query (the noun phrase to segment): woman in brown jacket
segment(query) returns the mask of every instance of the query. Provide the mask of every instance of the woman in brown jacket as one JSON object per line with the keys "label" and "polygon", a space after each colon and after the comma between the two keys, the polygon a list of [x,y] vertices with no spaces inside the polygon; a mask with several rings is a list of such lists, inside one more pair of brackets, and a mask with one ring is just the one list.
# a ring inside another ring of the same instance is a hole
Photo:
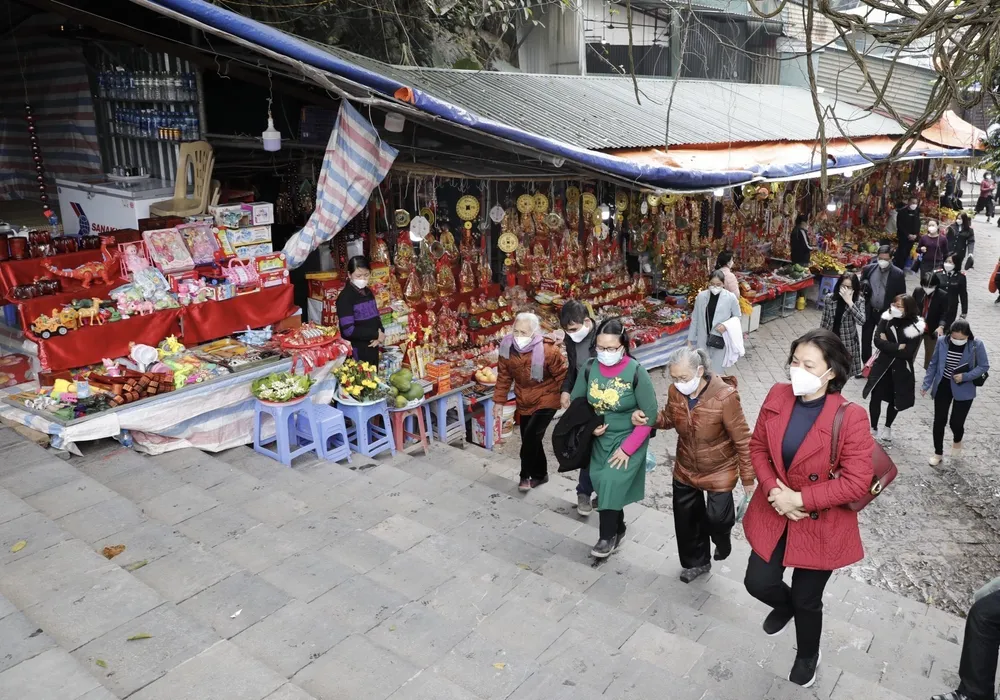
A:
{"label": "woman in brown jacket", "polygon": [[[736,519],[733,491],[739,478],[749,496],[753,493],[755,478],[748,449],[751,433],[743,413],[734,378],[709,374],[710,360],[705,350],[683,347],[673,352],[666,363],[673,384],[669,387],[667,404],[659,413],[656,424],[659,429],[675,429],[678,435],[673,477],[673,508],[678,552],[682,567],[681,580],[688,583],[711,570],[710,541],[716,545],[714,560],[725,560],[732,551],[730,535]],[[633,416],[633,424],[645,424],[645,415],[639,410]]]}
{"label": "woman in brown jacket", "polygon": [[512,333],[503,339],[499,348],[498,375],[494,391],[494,415],[499,417],[513,387],[520,419],[520,433],[522,441],[520,452],[521,465],[519,490],[525,492],[547,482],[547,463],[543,445],[544,434],[555,413],[561,407],[561,392],[567,369],[566,361],[560,349],[553,340],[541,335],[539,318],[533,313],[519,313],[515,320]]}

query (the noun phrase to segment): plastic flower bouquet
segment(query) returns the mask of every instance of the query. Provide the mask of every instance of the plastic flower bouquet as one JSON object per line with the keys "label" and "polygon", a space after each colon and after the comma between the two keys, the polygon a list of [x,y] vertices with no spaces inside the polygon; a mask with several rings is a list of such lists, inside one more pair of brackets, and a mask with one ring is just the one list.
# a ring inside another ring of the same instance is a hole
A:
{"label": "plastic flower bouquet", "polygon": [[348,359],[341,367],[334,372],[339,382],[338,395],[338,400],[354,403],[363,404],[372,403],[384,399],[388,393],[388,389],[379,377],[377,367],[369,363]]}
{"label": "plastic flower bouquet", "polygon": [[255,380],[251,386],[251,393],[260,400],[275,403],[283,403],[299,399],[307,395],[313,383],[307,375],[295,375],[285,372],[270,375]]}

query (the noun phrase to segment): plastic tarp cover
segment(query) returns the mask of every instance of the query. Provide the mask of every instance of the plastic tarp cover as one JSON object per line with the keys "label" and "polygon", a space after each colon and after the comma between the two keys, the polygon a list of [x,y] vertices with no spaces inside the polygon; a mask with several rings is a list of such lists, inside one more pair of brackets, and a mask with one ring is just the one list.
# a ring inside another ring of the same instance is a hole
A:
{"label": "plastic tarp cover", "polygon": [[972,124],[962,119],[953,110],[947,110],[937,122],[923,131],[921,135],[924,140],[950,148],[983,150],[982,142],[986,139],[986,133]]}

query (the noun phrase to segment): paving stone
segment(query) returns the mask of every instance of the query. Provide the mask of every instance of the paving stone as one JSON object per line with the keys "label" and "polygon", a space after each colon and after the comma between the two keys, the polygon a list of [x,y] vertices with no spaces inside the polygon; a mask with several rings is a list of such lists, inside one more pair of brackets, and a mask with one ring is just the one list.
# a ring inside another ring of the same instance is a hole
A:
{"label": "paving stone", "polygon": [[[120,697],[125,697],[147,685],[178,665],[210,648],[219,638],[209,629],[200,625],[181,613],[172,604],[163,604],[110,631],[73,652],[77,661],[100,678],[101,683]],[[150,638],[130,642],[128,638],[147,633]],[[96,664],[99,659],[107,665],[102,668]]]}
{"label": "paving stone", "polygon": [[565,539],[564,535],[531,521],[527,521],[520,524],[512,530],[510,534],[516,538],[540,548],[551,551],[556,547]]}
{"label": "paving stone", "polygon": [[[829,700],[856,700],[860,698],[867,700],[912,700],[912,699],[884,687],[859,678],[848,671],[843,671]],[[935,690],[928,688],[918,698],[924,698]],[[946,690],[954,690],[952,687]]]}
{"label": "paving stone", "polygon": [[238,567],[216,553],[194,544],[190,544],[132,572],[136,577],[144,582],[166,599],[178,604],[239,571]]}
{"label": "paving stone", "polygon": [[370,630],[410,601],[404,596],[364,576],[355,576],[329,591],[310,604],[325,614],[347,626],[352,633]]}
{"label": "paving stone", "polygon": [[409,680],[389,697],[389,700],[479,700],[476,696],[463,688],[429,670],[426,670]]}
{"label": "paving stone", "polygon": [[517,651],[531,658],[538,658],[567,628],[567,624],[547,619],[542,615],[536,614],[536,610],[530,603],[526,605],[516,601],[508,600],[495,611],[482,620],[475,630],[480,634],[502,644],[507,648]]}
{"label": "paving stone", "polygon": [[56,487],[43,491],[25,499],[27,503],[50,518],[57,519],[69,514],[108,500],[118,495],[89,477],[82,477]]}
{"label": "paving stone", "polygon": [[551,620],[558,621],[568,614],[584,597],[580,594],[576,593],[562,585],[535,574],[531,574],[522,578],[518,583],[505,597],[505,601],[513,601],[519,607],[526,606],[543,616]]}
{"label": "paving stone", "polygon": [[266,484],[260,480],[243,473],[238,473],[206,490],[208,495],[227,505],[238,506],[248,501],[256,499],[265,494],[266,490]]}
{"label": "paving stone", "polygon": [[259,577],[296,598],[306,602],[310,602],[337,585],[355,575],[356,571],[330,557],[308,552],[299,552],[259,573]]}
{"label": "paving stone", "polygon": [[699,662],[706,650],[704,646],[678,635],[669,633],[649,623],[644,623],[620,649],[623,653],[659,666],[681,675],[686,674]]}
{"label": "paving stone", "polygon": [[575,562],[558,555],[554,555],[543,564],[537,572],[549,579],[561,584],[573,591],[584,592],[594,584],[604,573],[593,565]]}
{"label": "paving stone", "polygon": [[206,700],[210,698],[224,698],[228,700],[262,700],[285,683],[285,679],[247,655],[230,642],[221,641],[197,656],[176,667],[159,679],[131,696],[129,700]]}
{"label": "paving stone", "polygon": [[305,549],[316,551],[328,545],[356,532],[356,528],[347,528],[343,522],[332,517],[327,513],[312,511],[288,522],[280,527],[279,531],[304,544]]}
{"label": "paving stone", "polygon": [[63,649],[50,649],[7,670],[0,674],[0,697],[21,700],[75,700],[100,687],[99,682],[85,670]]}
{"label": "paving stone", "polygon": [[421,668],[431,665],[449,651],[468,634],[468,629],[456,625],[447,619],[419,603],[410,603],[386,617],[378,626],[368,632],[367,636],[379,646],[391,651],[401,658]]}
{"label": "paving stone", "polygon": [[57,646],[56,642],[42,631],[32,622],[21,613],[14,613],[0,619],[0,673],[22,662]]}
{"label": "paving stone", "polygon": [[164,494],[183,485],[183,481],[168,470],[156,467],[152,462],[148,461],[143,465],[117,475],[107,480],[105,485],[136,503],[140,503]]}
{"label": "paving stone", "polygon": [[294,684],[288,683],[266,697],[265,700],[317,700]]}
{"label": "paving stone", "polygon": [[404,552],[391,558],[384,563],[368,572],[367,576],[373,580],[399,592],[411,600],[420,599],[436,586],[442,583],[451,577],[451,572],[432,565],[411,552]]}
{"label": "paving stone", "polygon": [[146,519],[140,508],[129,500],[119,495],[114,495],[114,497],[64,516],[56,521],[59,526],[74,536],[91,544],[143,523]]}
{"label": "paving stone", "polygon": [[592,635],[594,630],[600,630],[600,637],[603,644],[617,649],[628,640],[643,623],[642,619],[631,615],[619,609],[588,597],[580,601],[560,622],[572,630]]}
{"label": "paving stone", "polygon": [[33,495],[64,484],[79,478],[79,473],[72,467],[58,459],[50,458],[49,460],[32,466],[16,470],[0,478],[0,487],[4,488],[16,496],[23,499]]}
{"label": "paving stone", "polygon": [[[32,555],[68,539],[68,535],[43,514],[33,511],[27,514],[9,521],[0,525],[0,571],[10,563]],[[11,548],[21,541],[26,541],[26,546],[18,552],[12,552]]]}
{"label": "paving stone", "polygon": [[764,671],[756,665],[737,658],[730,653],[726,653],[713,649],[706,649],[692,670],[685,677],[696,685],[706,687],[713,696],[719,699],[736,697],[742,695],[748,697],[763,697],[773,684],[774,678],[772,674]]}
{"label": "paving stone", "polygon": [[370,499],[374,495],[368,493],[366,497],[354,498],[331,511],[331,517],[343,523],[345,529],[352,528],[356,530],[367,530],[394,514],[392,512],[374,505]]}
{"label": "paving stone", "polygon": [[203,489],[209,489],[225,481],[242,473],[240,469],[217,459],[207,459],[177,471],[177,475],[185,482]]}
{"label": "paving stone", "polygon": [[489,700],[498,700],[508,697],[513,691],[538,670],[538,663],[527,656],[508,650],[502,645],[473,632],[452,649],[434,668],[439,674],[472,692],[477,696]]}
{"label": "paving stone", "polygon": [[[541,672],[557,680],[560,684],[569,683],[574,687],[585,688],[601,693],[624,671],[630,659],[619,651],[618,646],[610,646],[604,643],[606,637],[598,622],[589,632],[569,628],[538,657],[538,661],[541,666]],[[594,630],[600,630],[599,634],[594,635]]]}
{"label": "paving stone", "polygon": [[538,672],[533,674],[510,695],[508,700],[603,700],[602,693],[591,688],[578,686],[575,681],[549,675],[544,672]]}
{"label": "paving stone", "polygon": [[0,488],[0,524],[2,524],[32,512],[35,510],[23,500],[5,489]]}
{"label": "paving stone", "polygon": [[367,573],[388,561],[400,551],[387,542],[367,532],[361,531],[345,535],[320,551],[321,555],[333,557],[337,561],[349,567],[359,573]]}
{"label": "paving stone", "polygon": [[239,536],[261,523],[251,516],[231,506],[221,505],[193,517],[178,524],[176,529],[191,540],[206,547],[214,547],[226,541]]}
{"label": "paving stone", "polygon": [[209,496],[201,489],[189,484],[185,484],[144,502],[140,504],[145,513],[150,517],[170,525],[174,525],[213,508],[220,504],[215,499]]}
{"label": "paving stone", "polygon": [[431,529],[400,515],[393,515],[367,530],[367,532],[387,542],[400,551],[408,550],[422,540],[435,534],[435,530]]}
{"label": "paving stone", "polygon": [[227,578],[184,601],[178,607],[181,611],[213,629],[223,638],[231,638],[285,605],[291,600],[285,593],[257,577],[241,571]]}
{"label": "paving stone", "polygon": [[297,673],[292,680],[297,685],[318,698],[325,700],[354,700],[362,697],[373,700],[383,700],[388,697],[417,673],[419,669],[376,645],[362,635],[351,635],[321,657]]}
{"label": "paving stone", "polygon": [[179,549],[188,545],[189,541],[183,537],[176,528],[153,521],[148,521],[136,527],[128,529],[99,541],[93,546],[96,551],[101,552],[104,547],[124,544],[127,549],[113,559],[114,563],[124,568],[141,561],[150,563]]}
{"label": "paving stone", "polygon": [[0,621],[10,615],[19,611],[7,598],[0,594]]}
{"label": "paving stone", "polygon": [[101,686],[88,692],[76,699],[77,700],[118,700],[117,696]]}
{"label": "paving stone", "polygon": [[81,587],[74,591],[64,591],[25,610],[25,614],[55,639],[64,649],[71,651],[159,605],[163,601],[154,591],[121,569],[114,569],[103,573],[95,584]]}
{"label": "paving stone", "polygon": [[258,498],[242,504],[240,509],[264,523],[275,527],[279,527],[310,511],[309,506],[304,502],[282,491],[272,491]]}
{"label": "paving stone", "polygon": [[[470,560],[477,560],[482,553],[475,545],[453,535],[441,534],[433,534],[412,547],[411,552],[425,561],[440,568],[453,572],[457,574],[467,565]],[[501,560],[491,557],[492,562],[498,567],[510,566]]]}
{"label": "paving stone", "polygon": [[428,480],[425,485],[435,491],[435,495],[429,498],[429,505],[422,510],[407,516],[413,520],[440,532],[447,532],[457,527],[467,520],[475,509],[475,505],[462,496],[450,491],[442,491],[440,487]]}
{"label": "paving stone", "polygon": [[[701,700],[705,695],[705,688],[696,685],[688,679],[676,675],[668,670],[639,659],[632,658],[629,662],[624,672],[616,678],[605,691],[604,696],[610,700],[648,700],[665,696],[665,689],[669,689],[669,700]],[[754,697],[738,695],[736,697]]]}
{"label": "paving stone", "polygon": [[271,526],[260,524],[233,538],[225,541],[213,548],[214,551],[250,572],[257,573],[283,560],[304,548],[304,544],[295,540],[284,533]]}
{"label": "paving stone", "polygon": [[[86,456],[82,459],[74,460],[73,465],[81,472],[95,479],[103,484],[108,485],[108,480],[116,476],[141,466],[147,463],[148,459],[131,449],[118,446],[108,451],[90,456]],[[81,443],[85,446],[89,443]]]}
{"label": "paving stone", "polygon": [[293,601],[232,638],[232,642],[249,654],[284,676],[289,678],[312,661],[317,659],[349,635],[349,630],[340,623],[326,615],[319,609],[300,601]]}
{"label": "paving stone", "polygon": [[116,565],[97,554],[84,543],[74,540],[68,540],[0,568],[0,589],[11,602],[24,609],[67,591],[75,591],[96,584],[105,574],[116,569]]}

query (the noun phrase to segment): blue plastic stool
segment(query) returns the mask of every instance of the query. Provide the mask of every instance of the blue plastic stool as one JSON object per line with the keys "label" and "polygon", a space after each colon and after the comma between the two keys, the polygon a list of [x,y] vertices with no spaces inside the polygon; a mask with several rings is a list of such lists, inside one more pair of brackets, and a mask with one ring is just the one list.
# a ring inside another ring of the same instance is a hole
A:
{"label": "blue plastic stool", "polygon": [[[292,466],[292,459],[313,451],[322,458],[320,436],[316,429],[318,425],[315,418],[314,405],[308,396],[303,400],[288,404],[269,404],[257,400],[255,404],[254,431],[254,451],[276,460],[287,466]],[[262,424],[264,415],[271,415],[275,424],[275,437],[262,443]],[[303,416],[312,429],[303,435],[297,430],[298,416]],[[277,452],[262,446],[273,442],[277,442]],[[294,438],[295,446],[293,450],[291,442]],[[303,443],[303,438],[309,442]]]}
{"label": "blue plastic stool", "polygon": [[[351,464],[351,447],[349,443],[346,425],[343,413],[339,410],[329,405],[314,405],[313,413],[318,424],[320,448],[324,459],[335,461],[345,460]],[[299,438],[309,439],[312,434],[312,426],[308,418],[302,414],[298,414],[296,422],[296,431]]]}
{"label": "blue plastic stool", "polygon": [[[425,412],[428,418],[428,430],[437,437],[440,442],[447,442],[447,435],[453,431],[461,433],[463,442],[465,438],[465,426],[466,422],[465,415],[464,397],[460,389],[440,396],[431,397],[427,399]],[[452,420],[447,419],[453,398],[455,402],[456,417]]]}
{"label": "blue plastic stool", "polygon": [[[348,440],[352,450],[361,454],[371,457],[389,450],[393,456],[397,453],[389,414],[386,402],[383,400],[376,403],[367,405],[356,405],[339,402],[338,407],[347,423],[347,430]],[[382,417],[382,426],[374,425],[371,421],[377,417]]]}

